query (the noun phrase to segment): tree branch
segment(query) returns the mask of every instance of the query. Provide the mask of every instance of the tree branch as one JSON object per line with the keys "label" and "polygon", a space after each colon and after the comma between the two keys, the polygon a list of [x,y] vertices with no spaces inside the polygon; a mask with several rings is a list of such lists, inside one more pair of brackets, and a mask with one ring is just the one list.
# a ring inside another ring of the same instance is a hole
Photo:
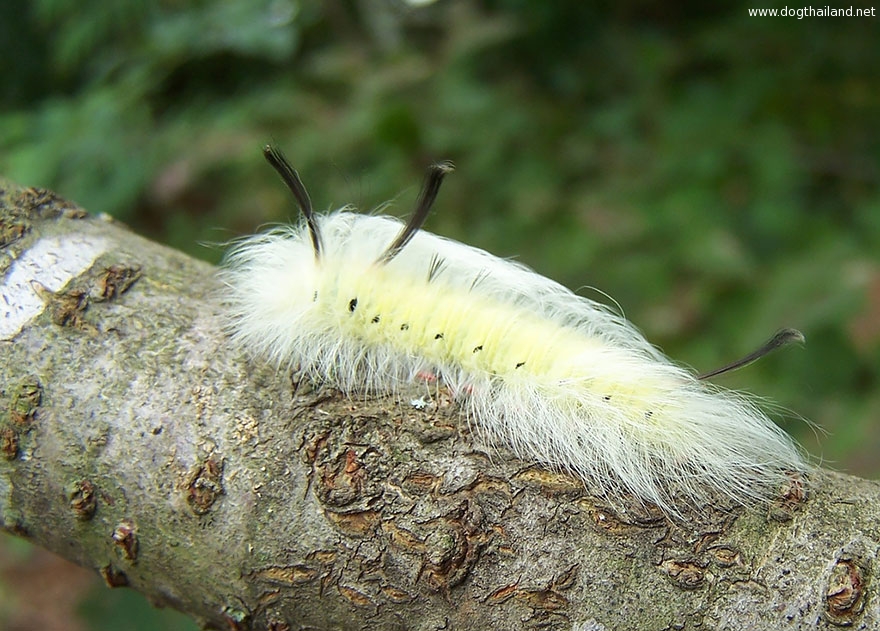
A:
{"label": "tree branch", "polygon": [[711,628],[715,629],[880,627],[880,603],[873,578],[880,538],[880,484],[822,470],[811,474],[807,493],[794,483],[771,508],[748,511],[707,507],[677,524],[649,510],[614,511],[589,495],[578,480],[530,465],[501,452],[491,459],[477,445],[454,404],[439,385],[414,387],[411,398],[352,400],[250,362],[224,338],[219,315],[222,292],[211,266],[136,236],[109,218],[94,218],[48,192],[4,184],[0,203],[0,521],[5,529],[101,573],[109,586],[127,585],[194,617],[208,629],[625,629]]}

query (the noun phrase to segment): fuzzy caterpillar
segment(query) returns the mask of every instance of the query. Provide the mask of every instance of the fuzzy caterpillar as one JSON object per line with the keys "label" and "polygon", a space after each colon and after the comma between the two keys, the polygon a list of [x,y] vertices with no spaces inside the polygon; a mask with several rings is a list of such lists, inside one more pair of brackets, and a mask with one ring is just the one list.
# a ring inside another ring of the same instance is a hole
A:
{"label": "fuzzy caterpillar", "polygon": [[797,446],[745,396],[710,385],[701,379],[741,366],[800,336],[796,331],[783,330],[762,348],[736,363],[699,377],[671,362],[622,317],[517,263],[421,230],[449,164],[433,165],[409,222],[342,211],[322,216],[313,213],[309,197],[298,176],[276,148],[266,147],[264,154],[286,182],[302,210],[304,222],[240,240],[226,256],[223,277],[229,289],[228,329],[237,343],[280,368],[297,368],[346,392],[396,393],[426,372],[437,374],[459,399],[476,434],[489,444],[506,444],[521,458],[580,476],[590,491],[613,501],[626,493],[675,515],[682,504],[698,505],[719,494],[741,504],[752,505],[770,499],[791,474],[807,469]]}

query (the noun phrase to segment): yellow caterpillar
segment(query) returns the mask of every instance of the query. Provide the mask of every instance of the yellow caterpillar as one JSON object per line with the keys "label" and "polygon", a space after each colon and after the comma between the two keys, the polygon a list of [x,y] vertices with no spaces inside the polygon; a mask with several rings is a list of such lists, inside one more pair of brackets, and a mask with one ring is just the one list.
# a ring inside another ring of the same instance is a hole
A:
{"label": "yellow caterpillar", "polygon": [[448,163],[431,166],[411,219],[405,225],[396,219],[344,212],[316,215],[297,173],[275,147],[266,147],[264,154],[290,187],[303,213],[304,222],[240,240],[227,255],[223,277],[229,288],[229,329],[234,339],[249,351],[281,368],[301,370],[346,392],[396,393],[427,372],[436,375],[456,394],[477,434],[489,444],[507,444],[519,457],[579,476],[590,491],[613,500],[625,492],[674,514],[682,503],[697,505],[719,494],[746,505],[769,500],[789,476],[807,468],[797,446],[745,396],[710,385],[703,378],[738,367],[801,335],[784,329],[753,355],[701,378],[672,363],[621,316],[516,263],[421,230],[444,175],[452,169]]}

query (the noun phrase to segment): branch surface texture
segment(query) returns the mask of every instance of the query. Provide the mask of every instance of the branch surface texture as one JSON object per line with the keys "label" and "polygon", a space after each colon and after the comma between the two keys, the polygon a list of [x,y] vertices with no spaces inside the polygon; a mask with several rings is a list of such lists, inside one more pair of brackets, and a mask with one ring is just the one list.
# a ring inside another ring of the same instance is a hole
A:
{"label": "branch surface texture", "polygon": [[101,574],[109,587],[129,586],[194,617],[204,628],[285,631],[300,629],[563,629],[576,631],[695,629],[880,629],[876,574],[880,532],[880,483],[817,469],[802,487],[796,480],[768,507],[744,511],[719,504],[690,512],[675,522],[652,510],[614,508],[591,496],[579,480],[517,460],[504,451],[483,451],[443,386],[414,387],[411,397],[353,399],[251,362],[225,338],[220,317],[223,290],[211,266],[137,236],[107,217],[94,217],[47,191],[0,185],[0,526]]}

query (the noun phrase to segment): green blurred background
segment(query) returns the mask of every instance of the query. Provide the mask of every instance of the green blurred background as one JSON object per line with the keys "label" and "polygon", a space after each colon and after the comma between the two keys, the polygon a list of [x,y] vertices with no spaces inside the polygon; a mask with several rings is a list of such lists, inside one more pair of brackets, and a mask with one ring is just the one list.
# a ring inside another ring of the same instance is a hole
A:
{"label": "green blurred background", "polygon": [[[0,3],[0,173],[26,185],[49,187],[94,212],[109,212],[142,233],[214,262],[223,254],[218,242],[297,215],[288,194],[259,152],[266,141],[277,141],[300,171],[318,209],[352,203],[368,211],[391,199],[394,215],[408,212],[428,162],[451,158],[459,169],[446,181],[428,229],[521,261],[573,288],[596,287],[616,298],[630,319],[671,356],[704,370],[746,353],[783,325],[802,329],[807,346],[788,349],[717,383],[754,392],[788,409],[776,418],[820,460],[835,469],[869,477],[880,475],[880,36],[877,17],[749,17],[748,8],[787,6],[783,3],[609,1],[443,0],[427,4],[398,1],[188,0],[34,0],[28,3]],[[77,631],[196,628],[174,612],[153,611],[141,597],[126,590],[109,591],[88,573],[8,537],[0,541],[0,629]]]}

